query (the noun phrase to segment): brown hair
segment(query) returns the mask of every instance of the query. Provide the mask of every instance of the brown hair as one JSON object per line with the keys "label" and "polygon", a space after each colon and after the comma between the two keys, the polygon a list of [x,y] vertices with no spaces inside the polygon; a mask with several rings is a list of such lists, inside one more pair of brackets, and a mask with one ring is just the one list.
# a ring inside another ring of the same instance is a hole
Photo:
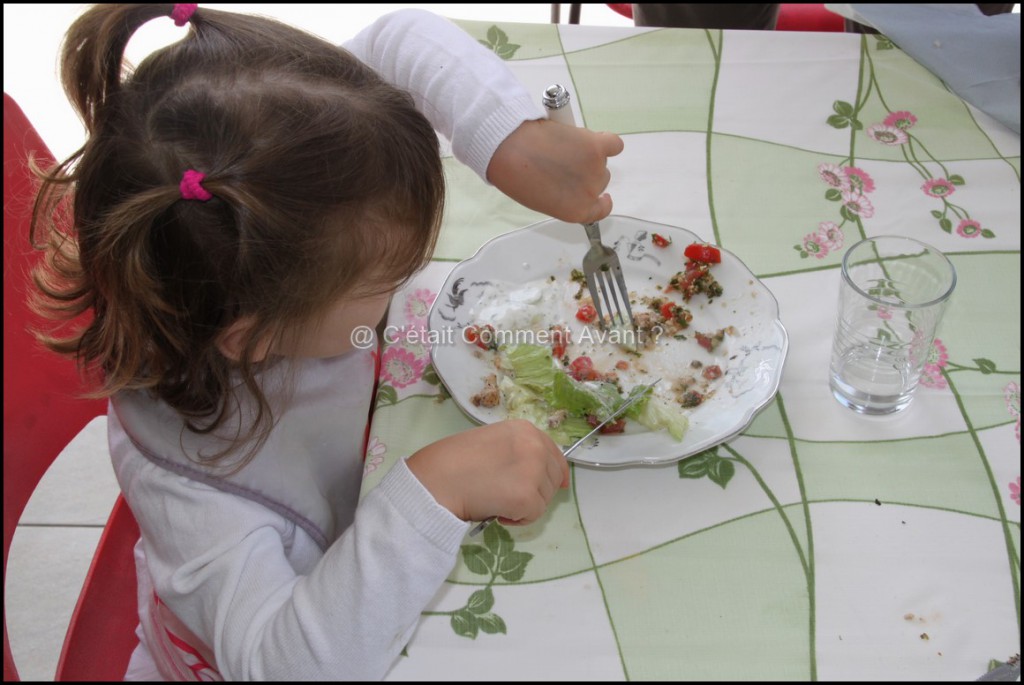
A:
{"label": "brown hair", "polygon": [[[84,369],[100,372],[99,396],[146,388],[179,412],[193,432],[211,432],[223,423],[231,410],[231,373],[235,368],[258,403],[259,413],[246,437],[262,443],[274,422],[251,355],[262,338],[279,339],[287,327],[314,321],[331,304],[348,295],[387,292],[408,279],[432,254],[443,210],[444,182],[436,134],[406,93],[384,82],[375,72],[341,48],[274,20],[201,8],[192,16],[187,37],[147,57],[132,74],[121,75],[125,47],[133,33],[151,18],[169,19],[173,4],[129,4],[92,6],[69,28],[62,51],[62,84],[88,129],[87,143],[67,160],[44,174],[34,210],[32,240],[48,257],[33,275],[39,291],[33,304],[50,318],[67,320],[91,309],[92,323],[69,335],[37,333],[51,349],[76,357]],[[217,351],[217,335],[243,315],[254,321],[240,363],[233,364]],[[214,195],[208,202],[182,200],[178,184],[188,168],[207,174],[202,186]],[[71,200],[72,230],[61,230],[60,211],[64,197]]]}

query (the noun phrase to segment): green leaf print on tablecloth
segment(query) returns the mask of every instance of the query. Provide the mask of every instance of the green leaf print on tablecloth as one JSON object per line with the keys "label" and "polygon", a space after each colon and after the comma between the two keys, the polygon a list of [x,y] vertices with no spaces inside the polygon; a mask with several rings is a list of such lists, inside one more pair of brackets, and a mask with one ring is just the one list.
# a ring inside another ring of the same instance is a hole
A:
{"label": "green leaf print on tablecloth", "polygon": [[[558,525],[556,512],[560,510],[578,521],[574,507],[558,501],[566,499],[563,495],[556,497],[549,506],[548,512],[542,520],[530,526],[509,528],[497,523],[491,523],[484,531],[482,544],[471,539],[461,547],[459,564],[449,581],[478,585],[484,575],[484,586],[471,594],[465,606],[452,610],[423,612],[423,616],[448,616],[455,635],[475,639],[479,633],[507,633],[506,624],[494,608],[500,605],[501,589],[504,585],[563,577],[593,568],[577,523],[575,536],[549,532],[549,539],[560,539],[561,545],[542,543],[540,547],[531,547],[529,542],[536,538],[539,530]],[[541,557],[548,560],[546,567],[537,572],[538,556],[529,549],[538,549]],[[575,537],[580,543],[575,551],[572,542]]]}
{"label": "green leaf print on tablecloth", "polygon": [[724,489],[735,473],[735,467],[731,461],[718,456],[718,447],[716,446],[697,455],[680,461],[677,466],[680,478],[690,478],[694,479],[706,477]]}
{"label": "green leaf print on tablecloth", "polygon": [[511,59],[522,45],[509,42],[507,34],[495,25],[488,28],[486,35],[486,40],[479,40],[478,42],[491,50],[501,58],[505,60]]}
{"label": "green leaf print on tablecloth", "polygon": [[504,527],[499,524],[492,524],[484,530],[483,544],[466,544],[461,547],[461,556],[464,564],[471,572],[488,578],[485,586],[471,594],[465,606],[451,611],[435,611],[423,612],[423,616],[448,616],[453,630],[457,635],[475,639],[480,632],[491,634],[508,632],[504,620],[492,610],[495,605],[495,598],[492,587],[499,578],[507,582],[515,582],[521,580],[533,554],[515,550],[515,542]]}
{"label": "green leaf print on tablecloth", "polygon": [[512,60],[535,59],[562,54],[562,48],[558,33],[558,27],[554,24],[530,23],[504,23],[497,25],[492,22],[464,20],[451,20],[487,48],[493,50],[501,59]]}
{"label": "green leaf print on tablecloth", "polygon": [[[580,573],[593,568],[593,562],[588,552],[586,540],[580,525],[576,501],[571,488],[558,491],[549,504],[548,509],[540,520],[527,526],[502,526],[496,522],[489,525],[487,529],[502,528],[514,544],[516,550],[531,554],[531,563],[523,569],[523,574],[515,578],[499,577],[493,582],[497,592],[501,585],[512,583],[528,583],[546,581]],[[479,571],[474,571],[464,560],[457,564],[448,580],[452,583],[474,585],[480,583]]]}

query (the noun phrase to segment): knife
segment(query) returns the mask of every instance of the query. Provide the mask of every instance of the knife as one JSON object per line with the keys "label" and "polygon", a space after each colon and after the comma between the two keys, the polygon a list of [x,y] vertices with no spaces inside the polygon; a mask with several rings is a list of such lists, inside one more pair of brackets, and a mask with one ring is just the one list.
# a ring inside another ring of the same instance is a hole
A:
{"label": "knife", "polygon": [[[616,409],[612,414],[595,426],[592,430],[563,451],[563,456],[567,457],[582,444],[602,428],[612,421],[620,417],[628,408],[642,397],[646,396],[649,390],[653,388],[661,379],[660,378],[645,386],[641,386],[640,392],[633,392],[631,397]],[[469,534],[470,538],[476,536],[488,526],[497,517],[489,517],[477,525]]]}

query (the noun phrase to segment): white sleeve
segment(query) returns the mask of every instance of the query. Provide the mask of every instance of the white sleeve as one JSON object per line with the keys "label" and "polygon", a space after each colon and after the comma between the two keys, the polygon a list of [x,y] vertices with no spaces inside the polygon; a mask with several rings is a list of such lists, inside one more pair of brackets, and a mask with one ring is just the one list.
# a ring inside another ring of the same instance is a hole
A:
{"label": "white sleeve", "polygon": [[546,118],[540,103],[540,93],[530,94],[502,60],[448,20],[423,10],[405,9],[383,16],[343,46],[375,70],[388,82],[410,93],[419,109],[437,130],[451,141],[454,155],[487,182],[486,169],[494,152],[502,141],[525,121]]}
{"label": "white sleeve", "polygon": [[401,460],[359,506],[352,526],[322,555],[303,531],[261,505],[170,473],[139,458],[127,493],[145,540],[147,566],[161,600],[213,651],[218,671],[227,680],[380,680],[406,644],[425,607],[451,572],[468,525],[438,505]]}

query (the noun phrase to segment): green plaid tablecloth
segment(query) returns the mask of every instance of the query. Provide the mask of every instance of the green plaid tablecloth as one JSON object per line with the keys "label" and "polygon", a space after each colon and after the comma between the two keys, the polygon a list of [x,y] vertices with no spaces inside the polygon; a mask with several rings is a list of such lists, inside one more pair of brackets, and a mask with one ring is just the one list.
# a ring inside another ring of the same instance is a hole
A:
{"label": "green plaid tablecloth", "polygon": [[[526,528],[493,526],[464,544],[461,560],[426,612],[390,679],[973,679],[1020,648],[1020,137],[960,99],[881,35],[646,29],[460,22],[464,29],[497,52],[537,96],[552,82],[569,86],[585,126],[622,135],[626,151],[611,160],[614,213],[684,227],[738,255],[777,297],[791,344],[778,396],[739,437],[677,464],[609,470],[573,465],[571,489],[559,493],[544,520]],[[863,417],[838,405],[827,386],[841,254],[861,237],[894,233],[914,237],[947,253],[960,277],[913,404],[899,416]],[[426,346],[400,340],[382,349],[380,382],[366,457],[364,493],[401,457],[472,424],[439,386]],[[435,260],[393,300],[389,323],[400,328],[422,323],[449,270],[494,236],[546,219],[512,202],[450,156],[445,163],[451,193]]]}

